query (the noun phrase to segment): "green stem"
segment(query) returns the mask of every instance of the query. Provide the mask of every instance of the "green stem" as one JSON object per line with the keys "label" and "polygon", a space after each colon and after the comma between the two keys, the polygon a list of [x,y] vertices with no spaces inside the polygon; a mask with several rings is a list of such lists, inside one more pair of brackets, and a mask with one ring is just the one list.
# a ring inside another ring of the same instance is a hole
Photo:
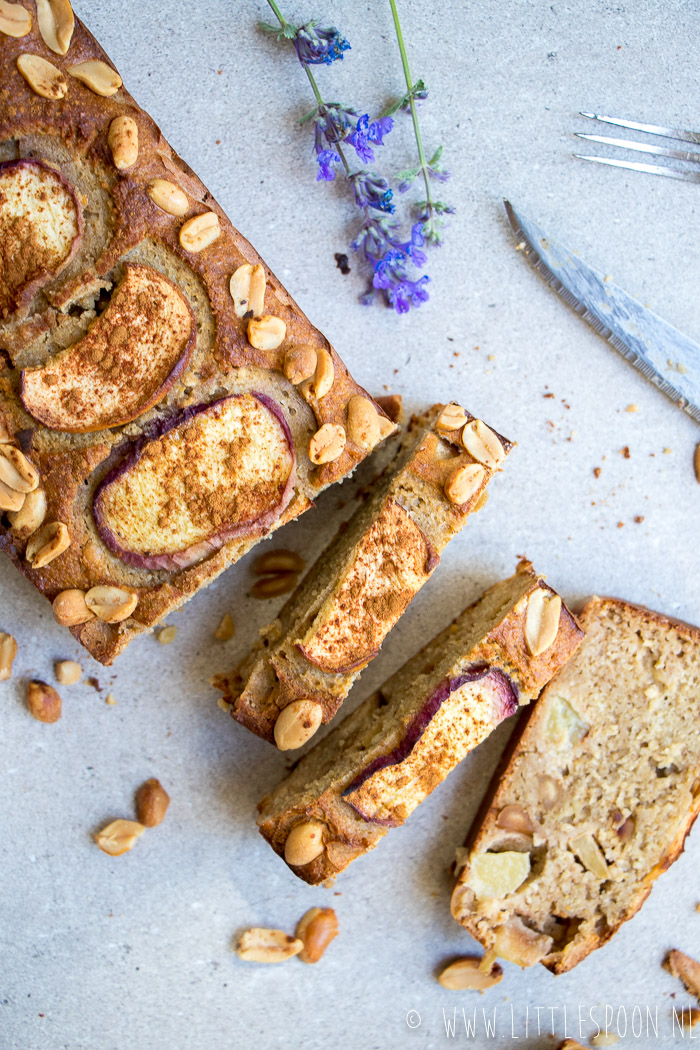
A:
{"label": "green stem", "polygon": [[268,0],[268,3],[283,28],[287,24],[288,24],[282,15],[277,5],[274,0]]}
{"label": "green stem", "polygon": [[416,105],[413,96],[413,82],[410,71],[409,63],[395,0],[390,0],[390,4],[400,53],[409,97],[409,101],[421,169],[425,184],[427,201],[429,210],[433,212],[433,204],[429,177],[428,164],[423,145]]}
{"label": "green stem", "polygon": [[[306,64],[302,63],[304,69],[314,94],[319,109],[326,105],[325,104],[313,74]],[[288,24],[281,12],[275,0],[266,0],[283,28]],[[350,176],[351,172],[350,166],[340,143],[335,143],[335,147],[341,159],[347,175]]]}

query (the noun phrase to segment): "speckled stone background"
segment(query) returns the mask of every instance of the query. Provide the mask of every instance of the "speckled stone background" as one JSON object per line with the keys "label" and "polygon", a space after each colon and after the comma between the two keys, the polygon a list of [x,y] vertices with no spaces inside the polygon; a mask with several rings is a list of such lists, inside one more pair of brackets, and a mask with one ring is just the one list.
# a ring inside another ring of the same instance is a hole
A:
{"label": "speckled stone background", "polygon": [[[442,142],[453,179],[443,192],[458,206],[443,248],[430,259],[431,301],[407,317],[358,305],[360,274],[340,275],[332,255],[347,248],[356,219],[344,184],[316,185],[309,130],[295,123],[312,105],[306,80],[292,55],[256,29],[263,1],[76,0],[76,9],[113,58],[127,85],[369,389],[400,391],[410,409],[454,397],[518,442],[483,511],[460,536],[356,689],[355,704],[488,584],[511,571],[523,552],[571,602],[594,592],[615,593],[700,623],[699,489],[691,458],[700,431],[559,302],[515,251],[500,204],[503,195],[699,342],[698,187],[586,164],[572,159],[574,130],[594,130],[576,112],[594,109],[641,120],[692,127],[697,115],[697,5],[689,0],[581,0],[577,2],[400,0],[413,70],[431,89],[420,115],[429,149]],[[700,950],[699,833],[640,913],[610,944],[564,977],[507,966],[505,980],[484,997],[446,991],[434,979],[441,963],[475,946],[449,916],[450,866],[510,728],[504,726],[399,829],[339,879],[335,890],[312,889],[298,882],[255,832],[255,803],[284,772],[284,757],[225,718],[206,679],[241,655],[277,606],[248,600],[249,566],[234,568],[169,621],[179,629],[170,647],[144,636],[110,669],[99,668],[54,622],[47,602],[2,562],[0,624],[20,642],[14,680],[1,684],[0,1045],[3,1050],[215,1050],[232,1047],[403,1050],[447,1045],[550,1047],[564,1034],[564,1006],[570,1035],[591,1036],[607,1005],[627,1010],[626,1046],[662,1048],[686,1044],[672,1030],[671,1006],[688,1002],[679,984],[659,968],[668,947]],[[326,6],[286,0],[289,17],[335,19],[353,44],[343,63],[318,72],[323,92],[371,111],[404,89],[388,3],[339,0]],[[314,903],[336,907],[342,932],[318,967],[244,965],[230,950],[237,931],[252,923],[288,928]],[[90,834],[109,818],[132,815],[134,788],[154,774],[173,796],[167,819],[124,857],[111,859],[95,848]],[[75,657],[99,684],[65,687],[63,720],[50,727],[31,720],[22,701],[26,677],[52,678],[53,659]],[[349,511],[352,484],[325,494],[315,510],[276,539],[311,558]],[[413,162],[410,123],[402,117],[380,154],[383,170],[394,173]],[[659,1033],[633,1038],[634,1006],[658,1012]],[[223,612],[235,616],[237,636],[225,645],[212,639]],[[465,1034],[462,1009],[477,1022],[477,1038]],[[482,1010],[497,1022],[495,1037],[485,1034]],[[457,1029],[450,1039],[443,1023],[457,1008]]]}

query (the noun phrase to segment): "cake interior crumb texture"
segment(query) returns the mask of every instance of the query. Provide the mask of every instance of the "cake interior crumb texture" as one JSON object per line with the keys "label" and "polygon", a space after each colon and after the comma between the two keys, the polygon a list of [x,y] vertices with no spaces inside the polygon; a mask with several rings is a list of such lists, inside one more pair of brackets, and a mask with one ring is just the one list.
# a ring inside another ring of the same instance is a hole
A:
{"label": "cake interior crumb texture", "polygon": [[[641,907],[657,877],[676,860],[700,807],[700,630],[619,600],[594,598],[580,617],[586,636],[578,652],[550,683],[533,709],[484,817],[473,834],[453,897],[453,914],[487,949],[525,965],[539,961],[555,972],[566,972],[612,936]],[[529,872],[523,883],[503,895],[486,895],[479,877],[484,854],[528,852]]]}

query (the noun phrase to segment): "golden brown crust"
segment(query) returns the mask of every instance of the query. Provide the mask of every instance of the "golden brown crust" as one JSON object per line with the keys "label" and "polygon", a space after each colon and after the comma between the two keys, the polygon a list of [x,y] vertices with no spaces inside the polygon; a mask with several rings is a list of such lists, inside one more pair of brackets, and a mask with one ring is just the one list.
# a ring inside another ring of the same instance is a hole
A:
{"label": "golden brown crust", "polygon": [[[176,281],[197,313],[199,335],[191,366],[164,401],[121,432],[103,430],[78,441],[45,429],[28,416],[20,402],[16,367],[0,372],[0,416],[14,441],[29,447],[47,493],[50,517],[60,515],[71,536],[71,548],[43,570],[33,571],[23,559],[23,547],[5,530],[1,543],[20,570],[50,599],[60,590],[106,583],[125,585],[139,594],[139,604],[130,620],[113,626],[92,621],[72,631],[98,660],[109,664],[135,634],[150,627],[245,553],[253,541],[232,540],[210,557],[179,573],[143,572],[127,567],[102,546],[94,530],[88,499],[110,464],[113,449],[125,435],[133,438],[162,411],[212,399],[220,389],[232,393],[255,388],[256,383],[294,410],[292,430],[298,459],[305,462],[293,499],[273,527],[278,527],[310,507],[317,491],[347,475],[368,453],[349,438],[339,458],[314,468],[309,462],[306,449],[310,435],[325,422],[347,426],[347,406],[353,395],[369,396],[352,378],[342,361],[227,217],[189,166],[175,154],[154,122],[123,88],[106,98],[67,73],[73,65],[95,59],[111,64],[99,45],[78,19],[67,55],[50,52],[39,33],[35,2],[23,3],[33,16],[31,34],[19,39],[2,36],[0,51],[0,159],[42,155],[72,183],[78,170],[89,189],[81,204],[102,213],[104,221],[87,228],[80,247],[53,277],[0,328],[0,342],[15,366],[41,364],[42,340],[67,331],[67,346],[85,333],[76,329],[67,308],[78,301],[84,305],[118,281],[125,261],[145,262]],[[284,320],[287,335],[275,350],[256,350],[247,339],[248,318],[237,316],[229,285],[232,274],[244,263],[263,264],[266,278],[264,312]],[[283,372],[285,352],[296,344],[329,354],[335,374],[330,390],[320,399],[290,384]],[[59,102],[38,96],[18,71],[17,58],[24,53],[40,54],[66,75],[67,93]],[[138,158],[131,167],[116,169],[107,132],[116,116],[129,116],[138,128]],[[215,242],[197,253],[182,246],[179,233],[185,222],[205,212],[217,215],[221,233]],[[147,192],[153,179],[167,180],[187,195],[188,209],[184,215],[172,215],[156,205]]]}

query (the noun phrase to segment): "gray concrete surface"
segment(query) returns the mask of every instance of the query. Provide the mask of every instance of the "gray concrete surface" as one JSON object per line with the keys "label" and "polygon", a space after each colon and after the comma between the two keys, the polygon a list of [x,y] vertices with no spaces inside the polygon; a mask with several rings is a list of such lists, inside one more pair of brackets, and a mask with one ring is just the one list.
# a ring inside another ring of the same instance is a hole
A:
{"label": "gray concrete surface", "polygon": [[[458,207],[444,246],[431,260],[431,301],[407,318],[357,305],[358,272],[343,278],[332,259],[349,241],[355,216],[342,186],[316,185],[309,134],[294,123],[311,105],[307,83],[293,57],[255,29],[264,2],[77,2],[75,6],[116,63],[126,83],[370,390],[401,392],[410,409],[455,396],[518,443],[485,508],[458,539],[356,690],[362,697],[524,552],[570,601],[595,592],[615,593],[700,623],[700,491],[691,466],[699,429],[638,376],[549,292],[513,249],[500,204],[504,195],[698,341],[698,187],[583,164],[572,159],[581,108],[692,127],[697,116],[697,4],[670,0],[472,3],[400,2],[413,67],[432,91],[420,114],[429,148],[443,142],[453,181],[443,190]],[[232,1047],[387,1050],[454,1045],[548,1047],[553,1007],[555,1034],[579,1035],[578,1008],[584,1009],[583,1036],[592,1034],[606,1004],[627,1009],[628,1034],[621,1045],[660,1049],[686,1043],[672,1032],[671,1009],[687,999],[659,964],[669,946],[698,953],[699,836],[657,885],[644,911],[605,948],[565,977],[507,967],[506,979],[483,999],[444,991],[434,979],[440,963],[475,946],[449,917],[450,865],[509,730],[500,730],[371,855],[355,863],[332,890],[311,889],[296,881],[256,834],[254,805],[285,768],[284,758],[224,717],[206,678],[231,664],[274,610],[246,599],[250,569],[239,565],[170,620],[179,630],[170,647],[143,637],[109,670],[98,668],[53,621],[49,606],[6,563],[0,565],[0,628],[17,634],[17,678],[2,685],[0,1046],[5,1050],[227,1050]],[[318,16],[337,22],[353,44],[345,62],[318,74],[326,94],[368,108],[403,90],[388,3],[349,2],[315,6],[294,0],[285,4],[291,18]],[[305,909],[318,902],[336,907],[342,932],[319,966],[264,967],[241,963],[230,950],[237,931],[252,923],[292,928]],[[91,832],[112,816],[131,815],[133,790],[151,774],[160,777],[173,799],[167,819],[123,858],[109,859],[91,841]],[[49,678],[55,657],[76,657],[100,685],[64,688],[64,716],[54,727],[35,723],[24,709],[22,685],[28,675]],[[335,531],[351,486],[325,495],[315,511],[278,538],[309,557]],[[410,125],[404,117],[381,154],[384,170],[398,171],[413,160]],[[659,1011],[659,1035],[631,1036],[634,1005]],[[213,643],[211,632],[228,609],[239,627],[231,643]],[[461,1016],[477,1010],[478,1038],[466,1036]],[[450,1040],[443,1022],[457,1007],[459,1028]],[[485,1035],[482,1009],[498,1023],[495,1038]]]}

